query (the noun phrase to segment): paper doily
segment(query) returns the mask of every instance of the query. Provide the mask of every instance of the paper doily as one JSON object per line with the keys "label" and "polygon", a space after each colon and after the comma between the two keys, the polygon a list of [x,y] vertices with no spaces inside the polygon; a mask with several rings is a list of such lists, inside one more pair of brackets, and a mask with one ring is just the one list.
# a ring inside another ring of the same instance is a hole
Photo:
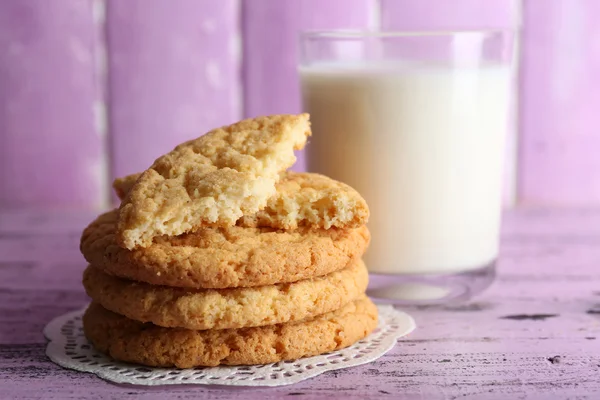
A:
{"label": "paper doily", "polygon": [[85,309],[71,312],[53,319],[44,329],[44,334],[49,341],[46,351],[47,356],[54,362],[63,367],[74,370],[93,373],[102,378],[114,382],[141,385],[198,384],[242,386],[276,386],[292,384],[316,376],[325,372],[364,364],[377,359],[393,348],[397,339],[410,333],[415,327],[414,320],[407,314],[388,306],[379,306],[379,324],[377,329],[366,338],[347,348],[324,354],[292,361],[283,361],[271,364],[254,366],[236,366],[200,367],[189,369],[163,368],[152,368],[117,361],[99,352],[88,342],[83,333],[82,318]]}

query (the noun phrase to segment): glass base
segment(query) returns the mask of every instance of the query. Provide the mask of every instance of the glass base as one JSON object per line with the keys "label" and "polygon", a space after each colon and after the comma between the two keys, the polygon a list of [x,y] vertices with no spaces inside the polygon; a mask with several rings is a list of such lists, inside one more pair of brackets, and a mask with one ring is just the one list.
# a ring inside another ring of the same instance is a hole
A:
{"label": "glass base", "polygon": [[446,274],[389,274],[369,273],[370,281],[367,293],[373,300],[379,303],[402,305],[444,305],[468,301],[474,296],[482,292],[492,284],[496,275],[496,260],[480,268],[466,271]]}

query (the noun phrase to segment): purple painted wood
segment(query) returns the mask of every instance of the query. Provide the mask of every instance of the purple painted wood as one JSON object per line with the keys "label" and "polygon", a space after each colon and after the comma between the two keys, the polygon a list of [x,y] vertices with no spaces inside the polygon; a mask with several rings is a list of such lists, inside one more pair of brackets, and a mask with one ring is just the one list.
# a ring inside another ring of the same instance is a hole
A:
{"label": "purple painted wood", "polygon": [[112,178],[145,169],[159,156],[183,141],[199,136],[208,130],[239,119],[240,113],[237,105],[240,87],[236,45],[238,30],[238,3],[234,0],[213,1],[209,0],[140,0],[120,1],[108,0],[107,5],[107,24],[109,76],[109,107]]}
{"label": "purple painted wood", "polygon": [[464,29],[503,28],[510,25],[514,17],[515,10],[520,0],[455,0],[451,1],[439,0],[381,0],[381,25],[383,29],[422,30],[445,30]]}
{"label": "purple painted wood", "polygon": [[58,207],[65,206],[96,207],[104,203],[102,174],[106,167],[103,162],[104,142],[94,127],[93,106],[95,95],[94,70],[94,34],[91,1],[71,0],[54,1],[38,0],[6,0],[0,2],[0,207],[35,206]]}
{"label": "purple painted wood", "polygon": [[[108,69],[107,62],[106,25],[106,0],[92,0],[92,12],[95,31],[95,61],[94,70],[96,89],[94,105],[94,117],[95,129],[107,143],[108,139],[107,88]],[[103,178],[104,182],[108,183],[108,177],[106,173]],[[108,161],[108,147],[105,155]],[[109,172],[107,167],[105,172]],[[105,185],[106,189],[109,185]]]}
{"label": "purple painted wood", "polygon": [[[521,10],[520,0],[455,0],[451,1],[441,0],[381,0],[381,28],[385,30],[418,31],[480,29],[504,29],[517,26]],[[513,206],[516,196],[517,154],[516,103],[510,118],[510,129],[507,135],[507,142],[505,158],[503,202],[507,206]]]}
{"label": "purple painted wood", "polygon": [[551,2],[540,0],[527,0],[525,4],[522,76],[521,147],[520,157],[521,171],[519,186],[520,202],[526,204],[574,205],[600,204],[600,158],[597,151],[600,146],[600,116],[598,112],[600,101],[600,79],[597,74],[600,69],[600,26],[596,18],[600,11],[600,2],[593,0],[559,0]]}
{"label": "purple painted wood", "polygon": [[[372,0],[310,0],[292,1],[270,0],[245,0],[243,4],[244,92],[244,116],[249,117],[278,113],[295,113],[301,111],[301,102],[297,69],[298,35],[301,30],[312,29],[364,29],[370,25],[372,11]],[[299,160],[294,169],[303,170],[305,166],[303,156],[299,155]]]}
{"label": "purple painted wood", "polygon": [[383,358],[367,365],[326,374],[292,386],[266,389],[189,386],[149,388],[113,385],[91,375],[60,368],[44,357],[45,341],[41,332],[44,325],[55,316],[80,307],[87,302],[80,281],[85,264],[78,251],[79,231],[94,216],[84,213],[0,212],[0,398],[94,399],[99,398],[119,398],[129,394],[137,398],[158,399],[191,398],[230,399],[274,399],[294,394],[300,398],[360,399],[369,398],[417,399],[598,398],[600,394],[600,272],[597,266],[600,255],[600,209],[558,210],[529,209],[509,212],[506,216],[503,235],[499,276],[492,288],[470,304],[412,310],[419,328]]}

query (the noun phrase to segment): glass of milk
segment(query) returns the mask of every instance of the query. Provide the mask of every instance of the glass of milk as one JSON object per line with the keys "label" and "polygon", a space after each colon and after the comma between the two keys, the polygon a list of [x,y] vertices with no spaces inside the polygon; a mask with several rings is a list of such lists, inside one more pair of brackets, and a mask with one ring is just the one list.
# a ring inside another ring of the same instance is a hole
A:
{"label": "glass of milk", "polygon": [[373,239],[365,259],[371,275],[369,295],[383,301],[402,304],[435,304],[466,300],[485,289],[494,281],[499,245],[503,156],[511,98],[511,61],[514,50],[514,32],[507,30],[493,31],[411,32],[307,32],[302,34],[300,73],[304,111],[311,113],[313,135],[307,150],[308,171],[321,173],[351,185],[365,197],[372,211],[368,224]]}

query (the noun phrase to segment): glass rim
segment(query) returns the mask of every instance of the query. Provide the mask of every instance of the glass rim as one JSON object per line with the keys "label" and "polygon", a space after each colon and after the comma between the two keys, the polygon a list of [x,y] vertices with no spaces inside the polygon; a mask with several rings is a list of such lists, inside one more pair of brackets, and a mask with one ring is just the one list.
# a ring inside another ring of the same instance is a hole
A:
{"label": "glass rim", "polygon": [[311,39],[351,39],[374,38],[391,38],[414,37],[421,37],[450,36],[458,34],[477,34],[490,35],[510,33],[516,32],[517,28],[505,28],[475,29],[439,30],[409,30],[405,31],[397,30],[384,31],[372,30],[337,29],[331,30],[304,30],[300,32],[300,40]]}

